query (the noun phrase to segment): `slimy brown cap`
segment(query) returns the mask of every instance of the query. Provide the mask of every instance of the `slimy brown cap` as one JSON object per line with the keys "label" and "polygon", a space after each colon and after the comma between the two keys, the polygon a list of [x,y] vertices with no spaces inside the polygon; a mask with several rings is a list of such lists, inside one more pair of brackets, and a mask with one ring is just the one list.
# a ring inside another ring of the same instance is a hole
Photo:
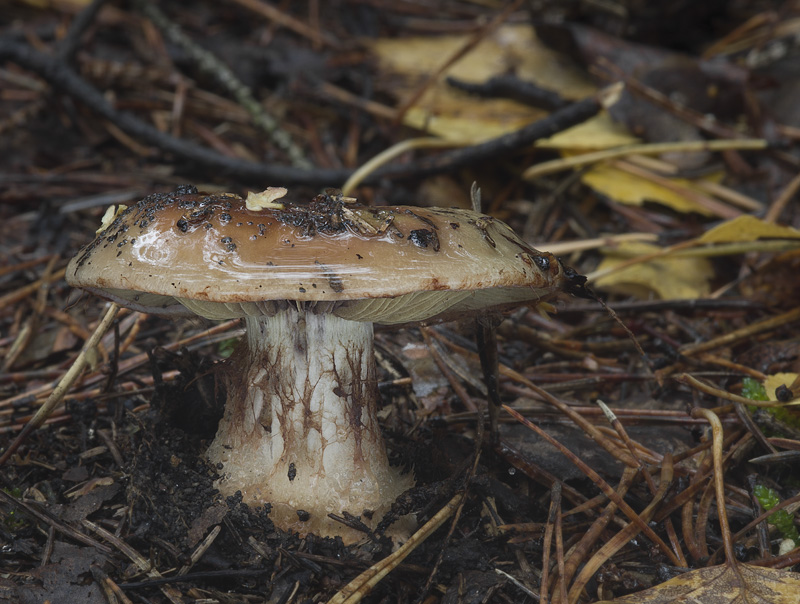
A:
{"label": "slimy brown cap", "polygon": [[173,193],[152,195],[119,213],[68,265],[67,282],[140,311],[164,314],[187,314],[187,310],[215,319],[274,312],[275,304],[304,303],[308,308],[327,309],[344,318],[389,324],[447,318],[475,310],[509,306],[551,298],[569,284],[569,273],[553,255],[529,248],[504,222],[464,209],[405,207],[367,207],[345,203],[340,193],[332,190],[304,205],[272,203],[263,209],[249,210],[243,198],[229,193],[204,194],[191,187],[182,187]]}

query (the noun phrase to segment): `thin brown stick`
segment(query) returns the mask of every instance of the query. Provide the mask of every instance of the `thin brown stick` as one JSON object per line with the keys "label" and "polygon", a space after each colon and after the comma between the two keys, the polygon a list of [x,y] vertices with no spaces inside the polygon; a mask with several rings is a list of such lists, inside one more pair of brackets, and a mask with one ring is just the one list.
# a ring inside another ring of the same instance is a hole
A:
{"label": "thin brown stick", "polygon": [[112,323],[119,309],[117,304],[111,303],[106,313],[91,336],[85,343],[72,365],[45,402],[0,458],[0,468],[4,465],[10,457],[28,437],[31,432],[41,426],[81,374],[88,363],[89,352],[97,346],[100,340]]}
{"label": "thin brown stick", "polygon": [[[523,384],[544,400],[559,410],[577,425],[600,446],[608,453],[619,461],[630,467],[638,467],[636,460],[626,451],[616,446],[607,438],[592,424],[571,407],[545,390],[539,387],[519,373],[509,368],[501,369],[502,373]],[[509,407],[509,412],[513,414],[519,413]]]}
{"label": "thin brown stick", "polygon": [[694,499],[688,499],[683,505],[681,509],[681,526],[685,544],[693,561],[696,563],[700,562],[702,555],[702,551],[694,532]]}
{"label": "thin brown stick", "polygon": [[[82,521],[84,526],[111,544],[129,559],[143,572],[148,576],[155,579],[163,578],[161,573],[154,567],[152,563],[141,555],[131,546],[127,543],[102,527],[86,519]],[[177,589],[169,585],[165,585],[160,587],[162,592],[173,604],[183,604],[183,600]]]}
{"label": "thin brown stick", "polygon": [[[569,595],[569,604],[577,604],[586,585],[600,568],[604,564],[638,534],[639,530],[633,523],[629,523],[616,535],[605,543],[583,567],[573,583]],[[663,500],[672,481],[673,466],[669,454],[662,467],[659,487],[655,493],[652,500],[640,515],[643,521],[648,522],[655,512],[657,507]]]}
{"label": "thin brown stick", "polygon": [[[662,458],[662,475],[660,487],[656,485],[651,473],[647,471],[638,454],[636,445],[627,432],[623,424],[608,406],[603,401],[599,400],[597,402],[612,425],[622,439],[629,451],[639,463],[642,473],[650,491],[655,497],[663,486],[664,479],[663,472],[663,464],[667,462],[672,469],[672,457],[669,453]],[[665,521],[665,527],[674,552],[684,567],[688,566],[673,525],[668,517]],[[670,468],[669,480],[672,480],[672,472]]]}
{"label": "thin brown stick", "polygon": [[776,316],[770,317],[750,324],[745,327],[738,329],[708,341],[685,346],[680,349],[680,353],[685,356],[691,356],[721,347],[732,344],[740,340],[752,338],[759,334],[793,322],[800,319],[800,306]]}
{"label": "thin brown stick", "polygon": [[[239,324],[239,319],[234,319],[213,326],[207,329],[187,337],[179,341],[163,346],[164,350],[175,351],[207,338],[212,342],[219,336]],[[53,390],[54,384],[46,384],[0,401],[0,409],[14,405],[25,399],[41,397]],[[148,362],[147,353],[141,353],[133,357],[126,359],[119,364],[118,375],[122,375]],[[106,379],[101,372],[89,375],[82,382],[84,386],[90,386]]]}
{"label": "thin brown stick", "polygon": [[624,82],[628,90],[662,108],[672,114],[720,139],[732,139],[743,138],[742,134],[733,127],[720,122],[715,118],[698,112],[684,105],[676,103],[667,95],[655,89],[644,84],[636,78],[629,75],[616,65],[604,57],[600,57],[597,61],[598,69],[592,69],[597,74],[608,81],[620,81]]}
{"label": "thin brown stick", "polygon": [[694,532],[699,550],[700,560],[708,560],[709,554],[706,531],[707,533],[708,519],[712,503],[714,500],[714,485],[713,481],[706,485],[700,498],[695,515],[694,524]]}
{"label": "thin brown stick", "polygon": [[265,2],[258,0],[233,0],[239,5],[275,23],[311,40],[316,45],[325,45],[334,48],[339,48],[342,44],[333,36],[325,33],[295,18],[283,11]]}
{"label": "thin brown stick", "polygon": [[54,272],[46,278],[39,279],[1,297],[0,298],[0,310],[8,306],[10,306],[26,298],[37,290],[47,282],[53,282],[61,279],[65,276],[66,266]]}
{"label": "thin brown stick", "polygon": [[[614,502],[605,500],[606,506],[602,513],[592,524],[572,549],[570,554],[565,562],[563,578],[565,583],[571,583],[574,575],[578,570],[597,543],[608,526],[614,518],[618,508]],[[621,498],[626,496],[632,484],[637,473],[637,469],[625,467],[616,490],[617,495]]]}
{"label": "thin brown stick", "polygon": [[765,222],[776,222],[779,217],[788,204],[797,194],[800,189],[800,173],[789,182],[780,194],[770,206],[764,217]]}
{"label": "thin brown stick", "polygon": [[501,439],[495,444],[495,450],[497,454],[515,468],[527,476],[532,480],[549,488],[553,488],[558,483],[563,497],[575,505],[580,505],[586,502],[586,497],[572,487],[563,483],[559,478],[533,463],[505,440]]}
{"label": "thin brown stick", "polygon": [[717,509],[724,549],[728,562],[735,563],[736,558],[727,515],[725,508],[725,496],[723,476],[723,428],[718,416],[710,410],[696,407],[692,411],[692,416],[705,418],[712,426],[712,450],[714,473],[714,481],[717,503]]}
{"label": "thin brown stick", "polygon": [[565,565],[563,535],[563,522],[561,508],[556,508],[555,530],[556,552],[557,567],[559,572],[558,581],[558,597],[554,599],[554,604],[566,604],[567,600],[567,590],[565,574]]}
{"label": "thin brown stick", "polygon": [[[663,520],[675,511],[685,505],[687,501],[691,499],[700,491],[704,483],[699,479],[711,470],[703,464],[700,468],[690,473],[693,475],[693,482],[685,489],[670,499],[663,508],[659,510],[654,520],[658,522]],[[687,455],[687,451],[674,456],[675,463],[688,459],[696,455],[698,451],[711,448],[712,442],[708,441],[702,445],[692,449],[692,455]],[[727,445],[729,445],[738,439],[740,444],[751,438],[751,434],[738,431],[726,437],[723,443],[723,448]]]}
{"label": "thin brown stick", "polygon": [[96,583],[98,583],[103,591],[109,604],[115,603],[124,604],[134,604],[125,594],[122,590],[105,572],[100,566],[92,563],[90,570]]}
{"label": "thin brown stick", "polygon": [[550,554],[554,531],[556,520],[558,515],[557,512],[561,507],[561,482],[555,482],[551,489],[551,497],[548,515],[543,542],[543,549],[542,572],[540,584],[540,604],[548,604],[549,594],[550,560]]}
{"label": "thin brown stick", "polygon": [[343,588],[329,600],[327,604],[357,604],[365,596],[392,570],[449,518],[455,512],[464,494],[460,493],[455,496],[405,543],[396,551],[362,573]]}
{"label": "thin brown stick", "polygon": [[7,505],[15,507],[53,528],[56,531],[66,536],[79,542],[94,548],[107,555],[112,555],[112,549],[100,543],[69,525],[54,517],[46,510],[41,508],[38,503],[25,501],[14,497],[1,488],[0,490],[0,500]]}
{"label": "thin brown stick", "polygon": [[27,261],[16,264],[0,267],[0,277],[1,277],[7,274],[29,269],[40,264],[50,261],[55,255],[45,255]]}
{"label": "thin brown stick", "polygon": [[457,377],[450,368],[433,342],[428,328],[422,328],[421,332],[425,341],[427,347],[435,363],[465,407],[468,411],[477,412],[478,407]]}
{"label": "thin brown stick", "polygon": [[599,474],[555,439],[507,405],[503,405],[503,409],[524,425],[555,447],[584,473],[610,499],[616,504],[629,520],[638,525],[642,532],[676,565],[680,564],[678,558],[661,538],[654,532],[624,500],[619,497],[606,481],[601,478]]}

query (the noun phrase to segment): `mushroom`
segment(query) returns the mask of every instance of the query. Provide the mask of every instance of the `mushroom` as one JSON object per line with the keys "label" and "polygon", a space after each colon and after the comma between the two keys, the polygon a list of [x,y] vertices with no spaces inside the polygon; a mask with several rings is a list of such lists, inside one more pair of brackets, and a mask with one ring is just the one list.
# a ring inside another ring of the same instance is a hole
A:
{"label": "mushroom", "polygon": [[167,315],[197,314],[210,319],[243,318],[247,334],[227,367],[228,389],[225,413],[206,455],[222,470],[217,489],[227,495],[240,491],[248,504],[271,503],[271,518],[280,528],[326,536],[339,535],[348,543],[364,535],[328,517],[346,511],[375,524],[414,480],[389,464],[377,417],[378,394],[373,349],[373,323],[388,325],[436,321],[548,300],[562,291],[580,287],[584,280],[548,253],[538,252],[521,241],[505,223],[468,210],[407,207],[366,207],[354,205],[333,189],[304,205],[277,203],[275,190],[248,203],[236,194],[199,194],[194,187],[185,186],[172,193],[152,195],[121,212],[111,213],[113,221],[68,264],[68,283],[138,311]]}

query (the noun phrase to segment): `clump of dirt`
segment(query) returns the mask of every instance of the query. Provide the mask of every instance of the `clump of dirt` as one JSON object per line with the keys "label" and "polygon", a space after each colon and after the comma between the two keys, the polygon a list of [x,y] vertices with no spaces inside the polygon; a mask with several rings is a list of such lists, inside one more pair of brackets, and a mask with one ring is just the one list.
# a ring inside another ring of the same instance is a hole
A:
{"label": "clump of dirt", "polygon": [[128,498],[131,506],[132,524],[137,527],[135,535],[145,538],[155,535],[183,547],[189,545],[189,532],[193,523],[219,497],[213,486],[215,472],[202,457],[201,443],[182,431],[160,421],[157,413],[145,419],[132,418],[136,428],[131,436],[134,452],[128,472]]}

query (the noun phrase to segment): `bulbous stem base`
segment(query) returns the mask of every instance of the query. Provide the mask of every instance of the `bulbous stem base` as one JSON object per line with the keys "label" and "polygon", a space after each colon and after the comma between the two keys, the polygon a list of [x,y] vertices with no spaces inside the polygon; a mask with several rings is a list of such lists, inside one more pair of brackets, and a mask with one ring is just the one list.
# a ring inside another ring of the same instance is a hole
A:
{"label": "bulbous stem base", "polygon": [[[346,543],[358,540],[365,535],[327,517],[329,513],[340,515],[345,511],[360,517],[369,527],[377,524],[397,496],[413,484],[413,479],[389,465],[376,414],[378,396],[371,324],[349,321],[334,316],[290,308],[270,316],[246,318],[247,331],[246,342],[231,360],[228,376],[228,401],[218,432],[208,451],[209,460],[223,466],[218,488],[225,496],[241,491],[247,504],[271,503],[271,518],[277,527],[302,534],[313,533],[322,536],[342,536]],[[399,526],[400,532],[408,531],[409,519]]]}

